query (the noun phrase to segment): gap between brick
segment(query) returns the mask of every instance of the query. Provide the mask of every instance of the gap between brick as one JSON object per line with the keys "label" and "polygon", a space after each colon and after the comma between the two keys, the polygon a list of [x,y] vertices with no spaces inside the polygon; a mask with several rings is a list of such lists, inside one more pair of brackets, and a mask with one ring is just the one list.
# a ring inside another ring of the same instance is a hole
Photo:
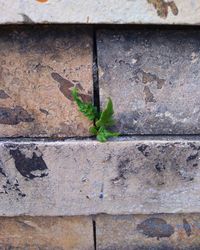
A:
{"label": "gap between brick", "polygon": [[96,231],[96,222],[95,218],[92,219],[93,227],[93,236],[94,246],[94,250],[98,249],[97,248],[97,244]]}
{"label": "gap between brick", "polygon": [[97,107],[99,113],[100,109],[100,102],[99,85],[99,77],[98,64],[97,45],[96,30],[94,26],[93,29],[93,64],[92,68],[93,78],[93,101],[95,106]]}

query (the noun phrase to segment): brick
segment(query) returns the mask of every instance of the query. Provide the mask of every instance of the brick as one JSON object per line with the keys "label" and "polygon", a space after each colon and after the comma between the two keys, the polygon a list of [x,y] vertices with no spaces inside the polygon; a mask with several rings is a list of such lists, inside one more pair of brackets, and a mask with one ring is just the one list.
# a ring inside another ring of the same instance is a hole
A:
{"label": "brick", "polygon": [[75,1],[63,0],[56,1],[52,0],[33,0],[25,1],[21,5],[21,0],[17,0],[14,2],[11,0],[1,2],[0,7],[0,24],[15,23],[72,23],[94,23],[135,24],[180,24],[194,24],[199,25],[200,21],[199,12],[200,4],[198,1],[188,0],[174,0],[170,1],[166,0],[136,0],[132,1],[128,0],[115,0],[111,1],[103,0],[99,1],[95,0],[87,0],[89,1],[79,0]]}
{"label": "brick", "polygon": [[15,217],[11,218],[1,217],[0,220],[0,249],[28,249],[35,250],[39,249],[48,250],[60,250],[64,249],[85,250],[93,250],[93,233],[92,222],[90,217]]}
{"label": "brick", "polygon": [[22,26],[13,28],[7,27],[2,27],[0,41],[0,79],[1,83],[0,90],[0,137],[17,137],[21,136],[32,137],[48,137],[83,136],[88,135],[88,128],[89,124],[85,118],[77,111],[77,106],[72,102],[71,89],[76,84],[84,99],[91,100],[92,92],[92,40],[90,30],[78,27],[54,26],[49,27],[47,26]]}
{"label": "brick", "polygon": [[200,248],[200,240],[199,236],[200,232],[200,214],[153,214],[151,215],[132,215],[114,216],[102,215],[97,217],[96,222],[97,249],[100,250],[145,250],[175,250],[180,249],[185,250],[196,249],[196,250]]}
{"label": "brick", "polygon": [[57,216],[86,215],[102,213],[115,214],[140,214],[163,213],[191,213],[200,212],[199,190],[200,186],[199,160],[200,154],[200,142],[199,137],[189,138],[158,138],[152,142],[152,138],[137,137],[133,139],[125,138],[103,144],[93,140],[63,141],[58,142],[52,141],[31,141],[17,142],[9,141],[0,143],[0,196],[1,202],[0,215],[9,216],[25,215],[38,216]]}
{"label": "brick", "polygon": [[117,129],[124,134],[200,134],[200,92],[199,88],[200,74],[199,70],[200,63],[199,59],[200,55],[198,48],[199,48],[200,33],[196,30],[166,29],[137,28],[124,31],[116,30],[104,30],[99,32],[97,37],[98,45],[98,55],[100,75],[100,90],[101,104],[103,106],[108,96],[112,98],[115,107],[117,123]]}

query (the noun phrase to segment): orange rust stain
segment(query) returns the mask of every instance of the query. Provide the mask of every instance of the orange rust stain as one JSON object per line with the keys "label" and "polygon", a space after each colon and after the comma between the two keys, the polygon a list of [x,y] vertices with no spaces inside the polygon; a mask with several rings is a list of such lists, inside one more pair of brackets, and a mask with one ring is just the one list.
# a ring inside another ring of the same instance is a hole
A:
{"label": "orange rust stain", "polygon": [[44,3],[48,2],[48,0],[36,0],[37,2]]}

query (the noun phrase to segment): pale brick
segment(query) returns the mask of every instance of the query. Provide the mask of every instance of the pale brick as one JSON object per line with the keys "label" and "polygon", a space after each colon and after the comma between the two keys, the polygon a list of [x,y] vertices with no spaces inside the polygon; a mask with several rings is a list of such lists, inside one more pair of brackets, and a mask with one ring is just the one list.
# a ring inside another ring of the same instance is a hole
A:
{"label": "pale brick", "polygon": [[184,250],[195,250],[200,249],[200,214],[161,214],[163,215],[155,214],[151,215],[139,215],[117,216],[102,215],[97,217],[96,222],[96,227],[97,249],[100,250],[175,250],[179,249]]}
{"label": "pale brick", "polygon": [[0,45],[0,137],[21,136],[41,137],[51,136],[49,137],[81,136],[88,135],[88,121],[78,112],[77,107],[72,101],[71,90],[74,85],[78,86],[80,93],[84,94],[84,99],[91,100],[92,96],[92,39],[90,30],[78,27],[54,26],[49,27],[47,26],[25,26],[14,28],[7,27],[1,28]]}
{"label": "pale brick", "polygon": [[120,30],[108,30],[100,31],[97,36],[98,46],[98,55],[100,82],[100,94],[102,105],[106,102],[106,98],[110,96],[114,103],[117,122],[117,129],[124,134],[200,134],[200,90],[199,86],[200,78],[200,57],[199,48],[200,32],[196,30],[183,29],[155,28],[136,28],[138,29]]}
{"label": "pale brick", "polygon": [[0,249],[25,250],[73,250],[90,250],[94,249],[93,242],[93,232],[92,221],[90,217],[14,217],[12,218],[0,217]]}
{"label": "pale brick", "polygon": [[47,142],[43,141],[21,142],[0,142],[0,197],[1,201],[0,214],[10,216],[27,214],[26,215],[48,216],[65,215],[84,215],[101,213],[118,214],[136,214],[190,212],[200,212],[199,190],[200,186],[200,174],[199,170],[200,144],[199,137],[189,139],[173,138],[158,138],[154,141],[150,138],[145,140],[138,138],[131,140],[127,138],[120,140],[103,144],[95,141],[79,141]]}

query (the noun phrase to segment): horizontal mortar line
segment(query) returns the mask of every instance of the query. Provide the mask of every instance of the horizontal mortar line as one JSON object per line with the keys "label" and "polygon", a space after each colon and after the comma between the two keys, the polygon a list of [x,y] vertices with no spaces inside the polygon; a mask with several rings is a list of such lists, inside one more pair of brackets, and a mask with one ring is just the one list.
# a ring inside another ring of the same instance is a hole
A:
{"label": "horizontal mortar line", "polygon": [[[17,137],[0,137],[0,141],[11,140],[20,141],[24,140],[25,141],[29,140],[36,141],[64,141],[73,140],[77,141],[90,140],[96,140],[96,137],[94,136],[82,136],[56,137],[47,136],[43,137],[41,136],[35,137],[37,136],[32,137],[21,136]],[[150,138],[148,137],[155,138],[163,137],[170,138],[174,138],[178,137],[183,138],[194,138],[199,137],[200,139],[200,134],[120,134],[117,138],[113,138],[113,139],[128,138]],[[109,141],[111,140],[110,138]]]}
{"label": "horizontal mortar line", "polygon": [[125,217],[129,217],[133,215],[136,216],[150,216],[154,215],[161,216],[165,215],[170,216],[189,215],[196,215],[200,214],[200,212],[190,212],[188,211],[182,212],[177,211],[179,212],[174,211],[176,212],[171,212],[157,213],[153,212],[145,213],[130,213],[126,212],[122,213],[113,213],[105,212],[91,213],[70,215],[32,215],[25,213],[14,215],[0,215],[0,219],[4,218],[6,219],[15,218],[19,218],[24,217],[28,219],[29,218],[48,218],[46,219],[53,218],[59,218],[57,217],[64,218],[81,218],[85,217],[90,219],[93,221],[95,221],[98,217],[103,216],[109,216],[113,217],[118,216]]}
{"label": "horizontal mortar line", "polygon": [[17,138],[0,138],[0,144],[10,143],[19,144],[31,144],[29,143],[38,144],[42,144],[47,143],[45,144],[52,145],[57,144],[64,145],[67,143],[72,143],[76,144],[83,143],[89,143],[102,144],[122,142],[135,142],[133,141],[142,142],[146,141],[155,142],[187,142],[200,141],[200,135],[186,135],[182,136],[178,135],[155,135],[136,135],[132,136],[121,136],[117,138],[113,138],[104,143],[101,143],[97,141],[95,137],[86,137],[80,138],[82,137],[66,138],[54,138],[56,139],[48,138],[39,138],[41,137],[35,138],[26,137],[22,138],[23,137]]}
{"label": "horizontal mortar line", "polygon": [[78,136],[62,137],[49,137],[51,136],[47,137],[39,137],[41,136],[35,137],[25,137],[22,136],[18,137],[0,137],[0,142],[3,141],[20,141],[18,142],[23,141],[52,141],[50,142],[59,141],[66,141],[70,140],[70,141],[74,140],[72,141],[76,141],[79,140],[77,141],[89,140],[89,139],[91,140],[95,138],[94,136]]}
{"label": "horizontal mortar line", "polygon": [[196,137],[200,137],[200,134],[133,134],[135,133],[130,134],[126,133],[128,134],[120,134],[119,138],[120,137],[142,137],[140,138],[144,137],[149,138],[147,137],[152,137],[156,138],[163,137],[169,138],[172,137],[176,138],[177,137],[184,138],[188,137],[186,138]]}
{"label": "horizontal mortar line", "polygon": [[[196,215],[200,214],[200,212],[181,211],[180,211],[177,211],[173,212],[168,212],[160,213],[153,212],[145,213],[133,213],[126,212],[120,213],[114,213],[104,212],[92,213],[88,215],[87,214],[79,215],[67,216],[65,215],[60,217],[88,217],[93,218],[93,219],[95,222],[97,218],[101,216],[109,216],[114,217],[118,216],[125,217],[129,217],[133,215],[136,216],[153,216],[151,215],[161,216],[165,215],[170,216],[189,215]],[[33,216],[36,217],[52,217],[47,215],[48,216]],[[27,217],[33,217],[28,215],[26,215],[24,216]],[[0,216],[0,218],[2,217],[4,216]],[[11,216],[7,216],[8,218]],[[21,216],[17,216],[15,217],[19,217]],[[57,216],[52,216],[55,217]]]}

